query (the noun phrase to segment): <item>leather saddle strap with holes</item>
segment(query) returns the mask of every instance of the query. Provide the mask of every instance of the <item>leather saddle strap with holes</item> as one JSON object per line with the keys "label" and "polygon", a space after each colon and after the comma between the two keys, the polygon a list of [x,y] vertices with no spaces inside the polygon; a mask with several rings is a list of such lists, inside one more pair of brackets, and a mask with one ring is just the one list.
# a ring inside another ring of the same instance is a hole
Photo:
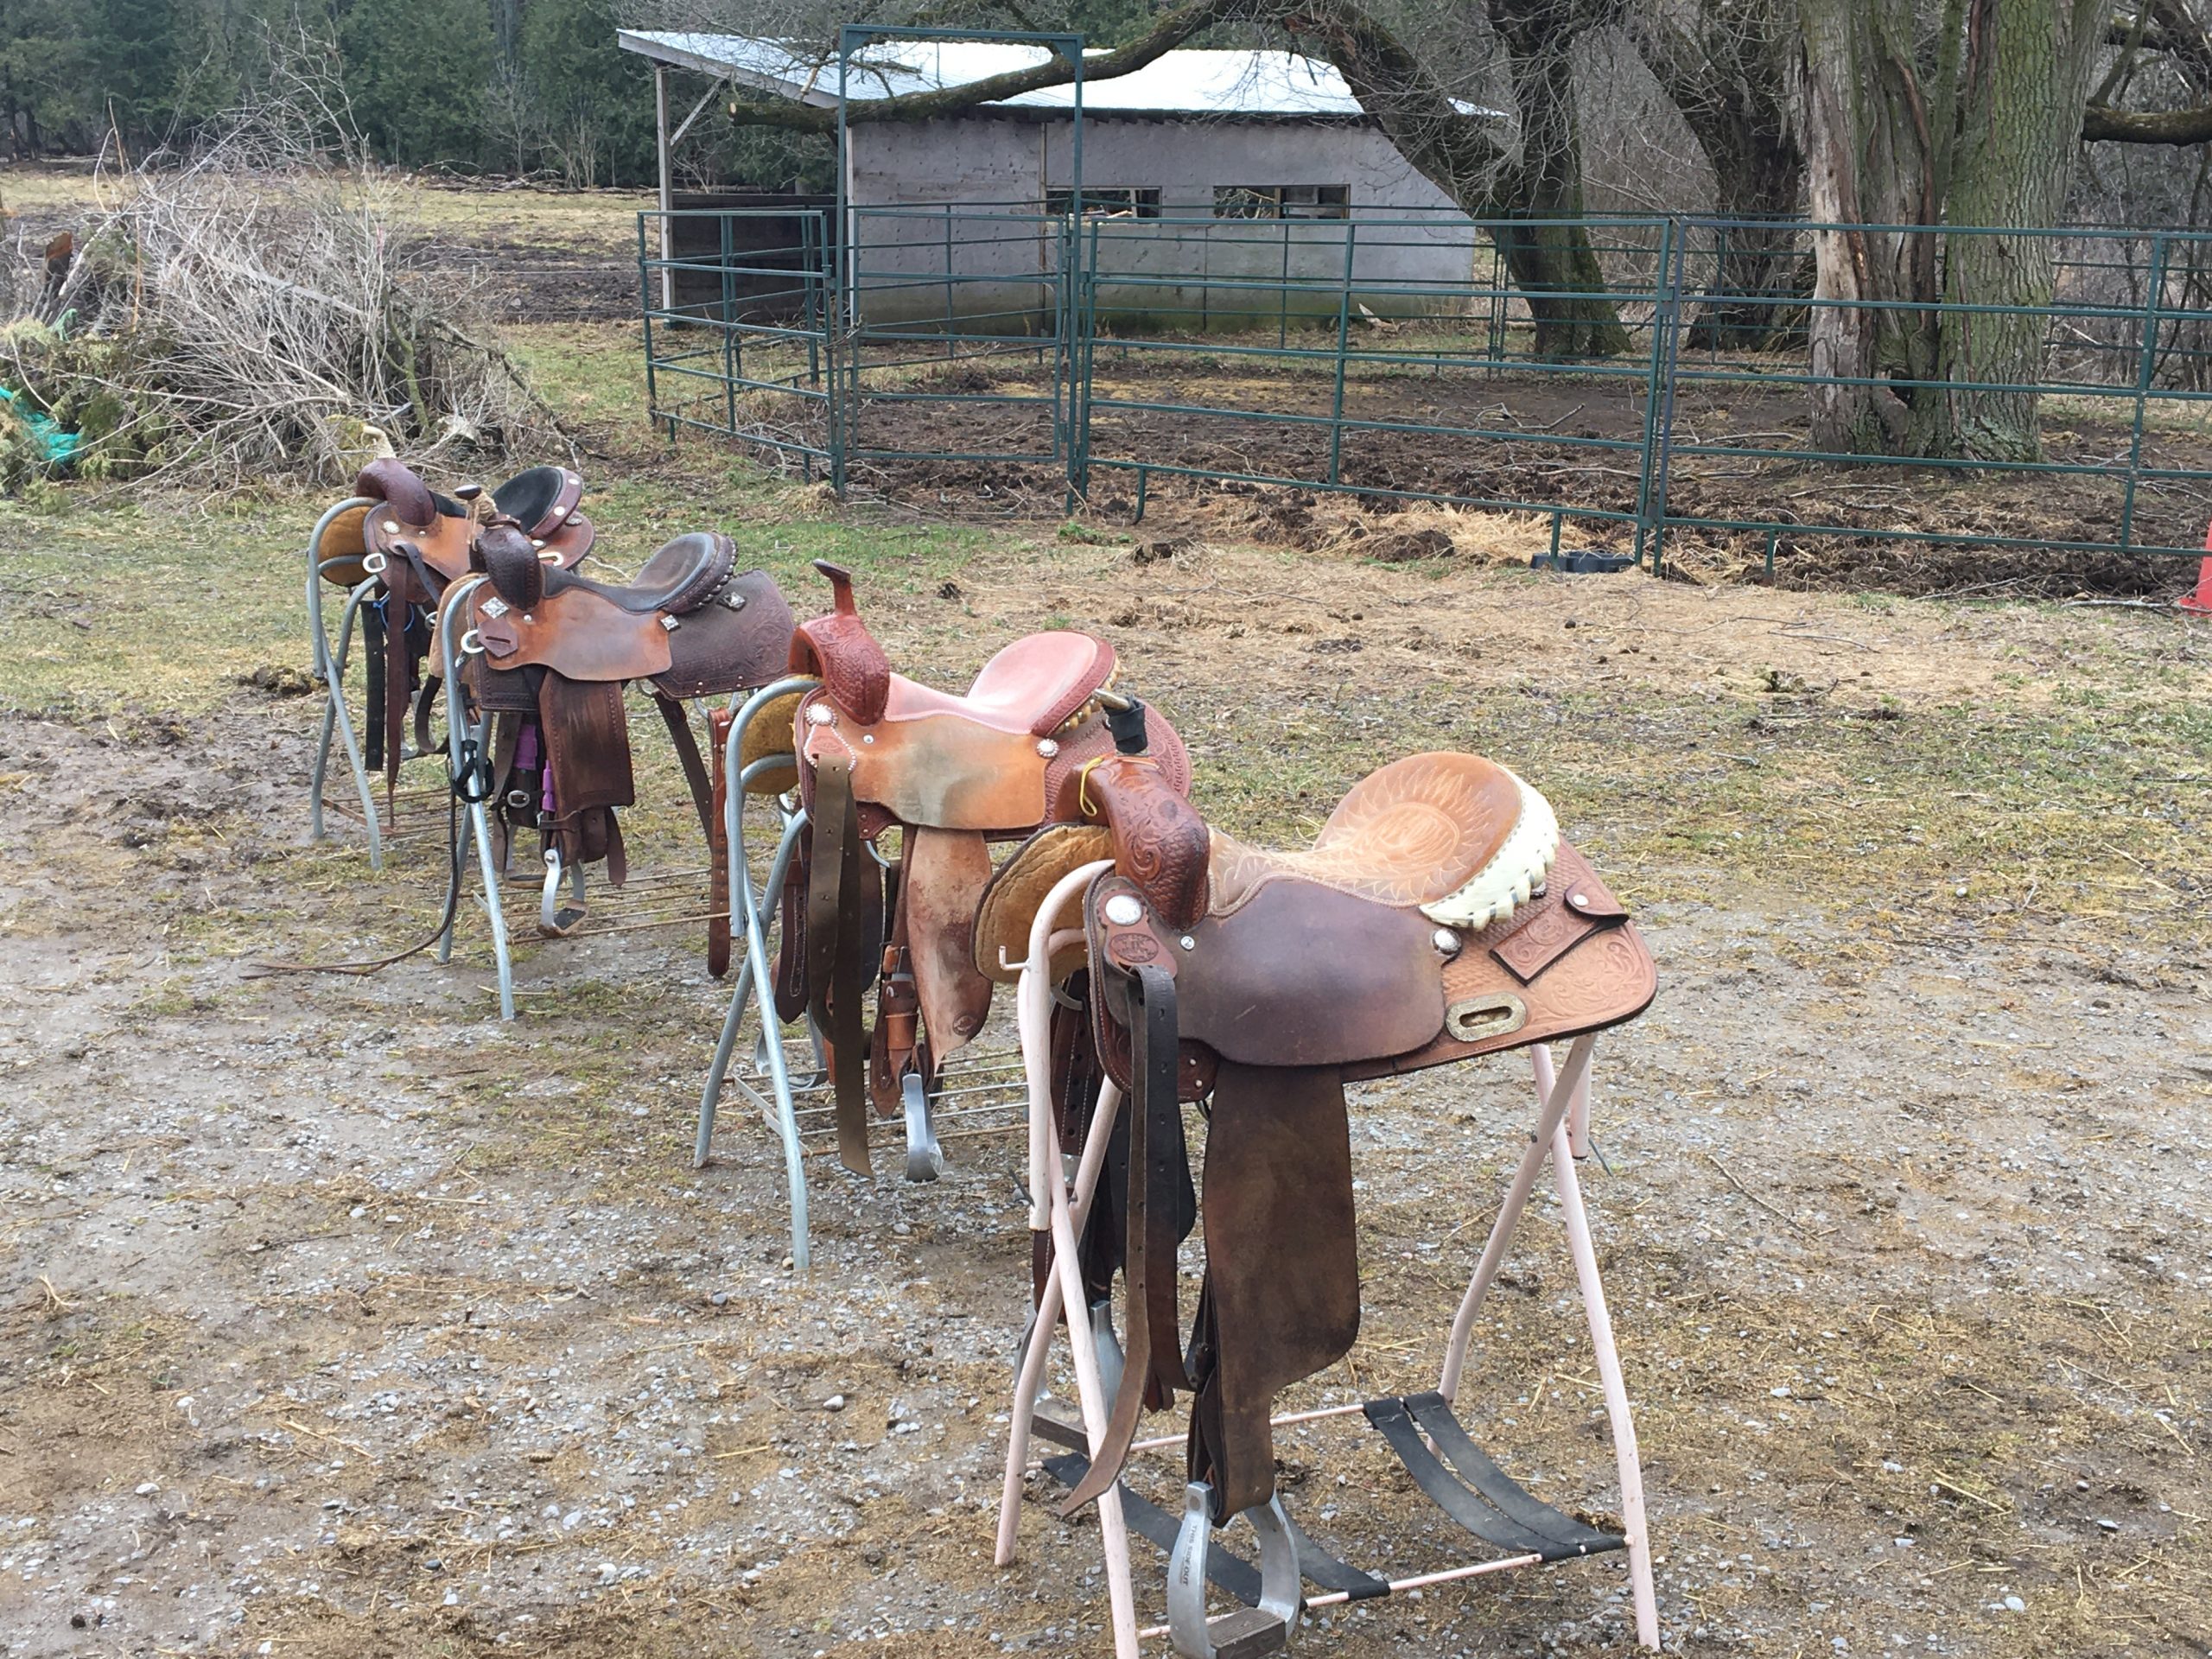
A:
{"label": "leather saddle strap with holes", "polygon": [[797,1020],[810,1005],[807,969],[807,904],[810,885],[813,831],[810,823],[801,825],[780,894],[772,896],[780,907],[774,993],[777,1017],[787,1023]]}
{"label": "leather saddle strap with holes", "polygon": [[815,771],[814,853],[808,892],[808,978],[814,1018],[829,1046],[840,1160],[855,1173],[870,1173],[867,1121],[866,1052],[861,1006],[862,986],[877,963],[863,953],[861,864],[867,856],[855,816],[849,762],[839,755],[821,760]]}
{"label": "leather saddle strap with holes", "polygon": [[1218,1069],[1210,1116],[1205,1174],[1206,1270],[1200,1381],[1192,1406],[1189,1446],[1190,1478],[1211,1484],[1216,1523],[1268,1500],[1276,1488],[1270,1414],[1277,1393],[1342,1358],[1357,1338],[1360,1305],[1348,1121],[1341,1077],[1332,1067],[1267,1068],[1224,1062]]}
{"label": "leather saddle strap with holes", "polygon": [[381,597],[364,603],[359,612],[361,624],[365,672],[365,704],[367,714],[363,736],[365,767],[372,774],[383,772],[385,762],[385,736],[384,709],[387,642],[385,618],[385,600]]}
{"label": "leather saddle strap with holes", "polygon": [[918,988],[913,974],[909,938],[912,855],[911,842],[898,865],[887,874],[891,926],[881,953],[869,1058],[870,1092],[878,1114],[888,1117],[901,1110],[901,1082],[909,1071],[921,1071],[925,1083],[931,1081],[927,1052],[920,1033]]}
{"label": "leather saddle strap with holes", "polygon": [[387,568],[388,610],[386,631],[382,721],[384,728],[384,759],[388,805],[393,804],[406,741],[409,710],[413,690],[415,655],[411,639],[414,613],[411,584],[403,568]]}
{"label": "leather saddle strap with holes", "polygon": [[689,714],[681,701],[656,694],[652,697],[670,734],[704,833],[710,845],[715,841],[719,819],[715,802],[715,788],[689,721]]}
{"label": "leather saddle strap with holes", "polygon": [[1129,1129],[1129,1181],[1122,1267],[1126,1291],[1123,1371],[1103,1445],[1086,1476],[1058,1509],[1062,1517],[1070,1516],[1108,1490],[1118,1478],[1143,1408],[1161,1409],[1172,1403],[1173,1388],[1189,1388],[1182,1357],[1176,1303],[1177,1246],[1174,1217],[1176,1155],[1182,1148],[1174,979],[1148,963],[1134,969],[1128,993],[1133,1052],[1133,1085],[1125,1116]]}
{"label": "leather saddle strap with holes", "polygon": [[[734,715],[728,708],[716,708],[709,712],[712,769],[706,827],[709,864],[709,913],[708,924],[708,965],[710,976],[720,980],[728,973],[731,956],[733,893],[728,876],[728,841],[725,822],[728,781],[724,763],[727,739]],[[687,721],[683,729],[690,735]]]}
{"label": "leather saddle strap with holes", "polygon": [[[1078,1007],[1054,1006],[1052,1015],[1050,1065],[1053,1100],[1061,1146],[1069,1155],[1079,1157],[1099,1107],[1103,1072],[1098,1059],[1088,1011],[1083,1007],[1088,972],[1079,970],[1070,981],[1069,990]],[[1094,1303],[1110,1295],[1114,1274],[1120,1267],[1127,1204],[1128,1112],[1117,1111],[1109,1138],[1106,1163],[1076,1247],[1087,1300]]]}

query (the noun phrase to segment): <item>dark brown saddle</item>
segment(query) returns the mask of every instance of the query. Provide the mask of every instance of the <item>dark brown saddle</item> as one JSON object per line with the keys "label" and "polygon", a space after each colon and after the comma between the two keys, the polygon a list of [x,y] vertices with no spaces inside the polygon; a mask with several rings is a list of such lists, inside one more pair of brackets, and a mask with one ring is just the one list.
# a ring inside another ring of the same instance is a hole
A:
{"label": "dark brown saddle", "polygon": [[[977,962],[976,902],[994,874],[990,843],[1023,836],[1072,811],[1080,775],[1114,747],[1106,702],[1127,704],[1118,717],[1141,728],[1165,787],[1180,795],[1190,787],[1189,758],[1174,730],[1160,717],[1109,691],[1116,656],[1109,643],[1088,633],[1055,630],[1020,638],[992,657],[963,695],[938,691],[898,675],[856,610],[849,572],[817,563],[833,588],[833,610],[793,630],[789,667],[822,680],[795,713],[800,787],[810,819],[785,892],[778,1001],[786,1020],[809,1009],[828,1044],[842,1160],[856,1172],[869,1168],[865,1120],[870,1098],[881,1116],[908,1110],[934,1086],[937,1066],[982,1029],[995,979],[1012,980],[1016,970],[993,955]],[[876,983],[876,1022],[864,1033],[861,1002],[869,980]],[[895,825],[901,834],[896,859],[877,856],[879,840]]]}
{"label": "dark brown saddle", "polygon": [[[1099,1070],[1127,1096],[1114,1157],[1124,1177],[1103,1185],[1084,1246],[1085,1278],[1101,1295],[1116,1265],[1125,1281],[1126,1358],[1105,1446],[1067,1502],[1071,1512],[1114,1483],[1141,1413],[1191,1391],[1190,1478],[1207,1484],[1214,1521],[1270,1503],[1275,1487],[1270,1414],[1276,1394],[1341,1358],[1357,1336],[1360,1305],[1345,1084],[1584,1034],[1635,1018],[1656,993],[1654,965],[1626,912],[1560,834],[1544,798],[1505,768],[1473,755],[1425,753],[1386,766],[1351,789],[1309,849],[1264,853],[1209,828],[1141,754],[1116,755],[1090,770],[1082,802],[1094,838],[1085,846],[1047,830],[1011,859],[998,880],[1036,887],[1103,852],[1115,864],[1085,894],[1085,951],[1067,967],[1088,1006],[1056,1033],[1056,1071],[1078,1084],[1062,1111],[1084,1130]],[[1205,1270],[1189,1340],[1184,1338],[1175,1258],[1192,1211],[1180,1103],[1207,1102],[1208,1129],[1202,1179]]]}
{"label": "dark brown saddle", "polygon": [[428,724],[440,677],[429,663],[436,606],[450,582],[472,572],[476,532],[493,514],[512,520],[540,550],[540,556],[567,566],[581,562],[592,547],[595,530],[579,508],[584,486],[579,473],[551,464],[528,468],[492,491],[487,503],[480,486],[464,485],[450,495],[434,491],[406,465],[388,457],[367,464],[354,479],[353,493],[370,504],[341,517],[326,530],[325,550],[343,550],[321,562],[324,577],[349,588],[372,575],[378,578],[379,596],[362,611],[369,718],[365,730],[365,765],[386,775],[388,797],[396,791],[411,710],[418,753],[431,749]]}
{"label": "dark brown saddle", "polygon": [[[718,745],[711,772],[683,707],[683,700],[751,690],[780,676],[790,646],[792,614],[772,580],[763,572],[737,572],[734,542],[712,531],[682,535],[658,549],[631,583],[619,585],[588,579],[560,563],[523,526],[497,517],[476,536],[472,554],[486,579],[467,600],[469,689],[478,708],[507,716],[487,762],[507,822],[537,826],[564,870],[603,861],[615,886],[627,875],[617,809],[634,804],[633,769],[622,693],[626,683],[640,682],[650,690],[680,758],[703,832],[718,863],[724,842]],[[718,976],[728,968],[727,914],[718,914],[709,927],[709,969]],[[577,913],[547,910],[540,924],[550,933],[569,931]]]}

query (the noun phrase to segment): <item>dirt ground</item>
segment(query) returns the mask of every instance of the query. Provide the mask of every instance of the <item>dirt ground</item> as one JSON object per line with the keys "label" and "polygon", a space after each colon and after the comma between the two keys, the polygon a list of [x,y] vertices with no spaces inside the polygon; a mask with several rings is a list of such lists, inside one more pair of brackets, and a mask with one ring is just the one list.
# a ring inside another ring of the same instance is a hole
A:
{"label": "dirt ground", "polygon": [[[407,846],[372,877],[356,839],[305,840],[310,704],[231,683],[257,662],[300,666],[292,556],[313,504],[276,499],[231,518],[0,515],[0,1646],[9,1654],[1103,1654],[1096,1529],[1027,1507],[1017,1567],[989,1563],[1012,1349],[1025,1312],[1027,1248],[1010,1138],[963,1141],[936,1187],[815,1171],[811,1275],[790,1270],[779,1159],[759,1122],[727,1107],[713,1166],[690,1168],[691,1114],[723,1001],[687,931],[636,932],[524,948],[518,1021],[497,1021],[480,917],[451,967],[420,957],[372,979],[250,978],[253,959],[390,949],[436,908],[435,845]],[[2205,644],[2168,612],[1774,593],[1208,543],[913,528],[910,514],[844,513],[687,449],[594,497],[618,558],[696,510],[723,523],[805,603],[817,552],[860,566],[864,603],[902,666],[956,686],[1004,639],[1049,624],[1097,627],[1192,742],[1208,812],[1243,834],[1296,837],[1370,765],[1424,746],[1478,748],[1523,771],[1643,922],[1663,979],[1652,1012],[1601,1046],[1595,1163],[1583,1172],[1643,1446],[1667,1646],[1681,1654],[2201,1655],[2212,1652],[2212,1357],[2208,984]],[[1452,1307],[1529,1114],[1525,1077],[1503,1063],[1366,1089],[1354,1106],[1367,1321],[1352,1360],[1292,1394],[1297,1406],[1429,1385]],[[1618,1502],[1560,1230],[1540,1205],[1480,1332],[1465,1418],[1538,1493],[1600,1516]],[[1624,1653],[1625,1580],[1614,1557],[1371,1605],[1309,1623],[1311,1655]],[[1418,1571],[1464,1553],[1391,1464],[1343,1427],[1284,1436],[1287,1501],[1305,1524],[1360,1563]],[[649,766],[640,861],[682,856],[674,777]],[[162,626],[111,644],[150,561]],[[1158,1558],[1139,1548],[1145,1615],[1160,1608]]]}

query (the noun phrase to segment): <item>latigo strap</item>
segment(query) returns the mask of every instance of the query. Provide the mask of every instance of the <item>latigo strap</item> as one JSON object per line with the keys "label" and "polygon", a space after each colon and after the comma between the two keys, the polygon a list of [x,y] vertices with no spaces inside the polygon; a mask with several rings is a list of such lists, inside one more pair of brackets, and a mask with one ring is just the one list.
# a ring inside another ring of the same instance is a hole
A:
{"label": "latigo strap", "polygon": [[874,962],[865,945],[861,893],[867,854],[854,817],[849,762],[832,756],[817,766],[813,818],[813,856],[808,899],[808,979],[815,1021],[828,1043],[841,1162],[855,1173],[869,1173],[863,1023],[861,1005],[863,987]]}
{"label": "latigo strap", "polygon": [[1125,1116],[1130,1130],[1123,1266],[1128,1313],[1123,1370],[1103,1444],[1092,1466],[1059,1509],[1069,1516],[1107,1491],[1119,1476],[1142,1410],[1171,1405],[1173,1389],[1192,1387],[1182,1355],[1177,1294],[1179,1190],[1189,1192],[1188,1162],[1177,1087],[1178,1044],[1174,979],[1162,969],[1147,963],[1129,975],[1128,997],[1133,1050],[1133,1090]]}

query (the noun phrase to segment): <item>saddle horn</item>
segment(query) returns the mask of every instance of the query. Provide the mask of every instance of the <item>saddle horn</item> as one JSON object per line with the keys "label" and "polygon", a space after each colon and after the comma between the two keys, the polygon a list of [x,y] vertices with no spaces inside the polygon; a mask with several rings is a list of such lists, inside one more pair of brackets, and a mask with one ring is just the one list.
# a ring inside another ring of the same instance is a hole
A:
{"label": "saddle horn", "polygon": [[836,614],[857,617],[857,607],[853,596],[851,572],[845,568],[828,560],[813,560],[813,568],[830,582],[833,591],[833,612]]}
{"label": "saddle horn", "polygon": [[1102,690],[1096,696],[1118,753],[1138,757],[1148,753],[1150,742],[1146,704],[1137,697]]}
{"label": "saddle horn", "polygon": [[524,611],[532,610],[543,600],[546,569],[531,539],[511,524],[494,524],[483,531],[477,539],[476,550],[493,588],[501,599]]}
{"label": "saddle horn", "polygon": [[435,497],[422,478],[397,459],[385,457],[370,461],[359,471],[353,485],[354,495],[384,500],[397,520],[417,529],[431,525],[438,516]]}

